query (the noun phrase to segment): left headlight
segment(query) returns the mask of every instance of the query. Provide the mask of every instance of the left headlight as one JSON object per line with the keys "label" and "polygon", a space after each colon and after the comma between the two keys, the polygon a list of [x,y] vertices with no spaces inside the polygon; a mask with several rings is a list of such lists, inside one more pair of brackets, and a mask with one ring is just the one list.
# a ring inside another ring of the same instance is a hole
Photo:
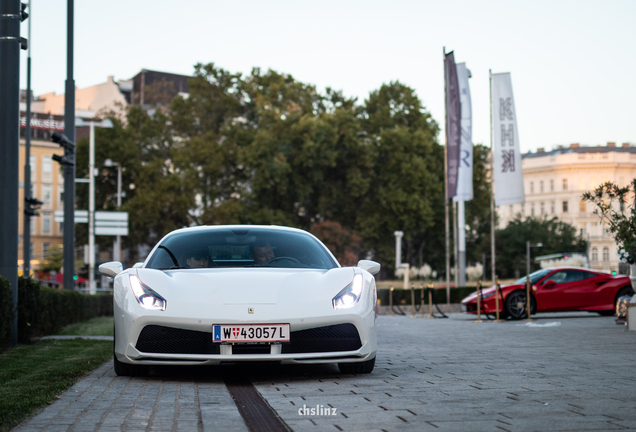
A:
{"label": "left headlight", "polygon": [[350,283],[339,293],[332,299],[332,304],[334,309],[344,309],[353,307],[359,302],[363,289],[363,275],[359,273],[356,273],[351,283]]}
{"label": "left headlight", "polygon": [[165,311],[167,303],[166,300],[153,290],[141,282],[138,276],[134,275],[130,275],[129,279],[133,293],[141,306],[147,309]]}

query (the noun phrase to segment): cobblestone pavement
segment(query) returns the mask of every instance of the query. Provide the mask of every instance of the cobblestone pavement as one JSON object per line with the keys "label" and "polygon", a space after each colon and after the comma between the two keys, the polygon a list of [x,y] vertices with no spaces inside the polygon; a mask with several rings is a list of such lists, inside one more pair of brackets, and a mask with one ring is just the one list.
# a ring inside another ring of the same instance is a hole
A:
{"label": "cobblestone pavement", "polygon": [[[535,324],[561,323],[553,326],[527,327],[525,322],[473,323],[471,318],[454,313],[449,320],[383,316],[378,318],[380,348],[374,373],[368,375],[346,376],[330,365],[306,366],[257,365],[233,367],[158,369],[146,379],[115,377],[111,362],[105,364],[61,396],[59,400],[19,427],[19,431],[45,430],[50,431],[141,431],[168,430],[172,431],[247,430],[222,378],[228,374],[249,374],[255,386],[271,406],[293,431],[531,431],[636,430],[636,375],[634,361],[636,332],[627,332],[611,318],[598,317],[593,314],[541,314]],[[317,407],[322,415],[312,415],[310,409]]]}

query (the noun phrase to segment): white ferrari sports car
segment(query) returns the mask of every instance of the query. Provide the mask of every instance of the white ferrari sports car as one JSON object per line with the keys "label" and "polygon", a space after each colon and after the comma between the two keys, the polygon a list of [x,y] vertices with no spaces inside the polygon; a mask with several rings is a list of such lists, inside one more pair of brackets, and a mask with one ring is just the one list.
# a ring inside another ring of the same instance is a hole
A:
{"label": "white ferrari sports car", "polygon": [[114,305],[115,327],[114,366],[116,374],[131,376],[146,375],[151,365],[210,365],[248,361],[278,361],[282,363],[337,363],[342,373],[370,373],[374,368],[377,345],[376,335],[377,293],[373,275],[380,270],[380,263],[362,259],[356,267],[341,267],[330,251],[313,235],[298,229],[269,226],[193,226],[173,231],[160,240],[144,262],[124,271],[120,262],[104,263],[99,268],[101,274],[114,278]]}

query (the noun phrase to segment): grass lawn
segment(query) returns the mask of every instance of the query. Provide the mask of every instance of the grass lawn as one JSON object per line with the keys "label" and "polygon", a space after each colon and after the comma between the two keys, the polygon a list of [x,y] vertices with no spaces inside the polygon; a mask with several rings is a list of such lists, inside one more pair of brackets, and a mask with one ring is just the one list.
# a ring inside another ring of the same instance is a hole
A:
{"label": "grass lawn", "polygon": [[112,317],[98,317],[82,322],[69,325],[62,329],[59,333],[61,335],[70,335],[93,336],[113,336],[114,322],[114,318]]}
{"label": "grass lawn", "polygon": [[0,432],[9,431],[20,422],[51,401],[81,378],[112,357],[112,341],[75,340],[47,340],[28,345],[20,345],[0,355]]}

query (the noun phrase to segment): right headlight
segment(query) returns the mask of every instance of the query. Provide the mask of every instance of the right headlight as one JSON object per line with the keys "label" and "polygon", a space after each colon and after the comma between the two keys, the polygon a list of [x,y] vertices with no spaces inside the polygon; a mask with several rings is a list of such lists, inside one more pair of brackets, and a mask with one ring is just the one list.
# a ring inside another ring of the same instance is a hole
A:
{"label": "right headlight", "polygon": [[134,275],[130,275],[129,279],[132,290],[135,297],[141,306],[150,310],[160,310],[162,311],[166,309],[167,304],[166,300],[153,290],[141,282],[138,276]]}
{"label": "right headlight", "polygon": [[354,276],[353,281],[350,283],[339,293],[332,299],[332,304],[334,309],[344,309],[353,307],[359,302],[363,289],[363,275],[357,272]]}

